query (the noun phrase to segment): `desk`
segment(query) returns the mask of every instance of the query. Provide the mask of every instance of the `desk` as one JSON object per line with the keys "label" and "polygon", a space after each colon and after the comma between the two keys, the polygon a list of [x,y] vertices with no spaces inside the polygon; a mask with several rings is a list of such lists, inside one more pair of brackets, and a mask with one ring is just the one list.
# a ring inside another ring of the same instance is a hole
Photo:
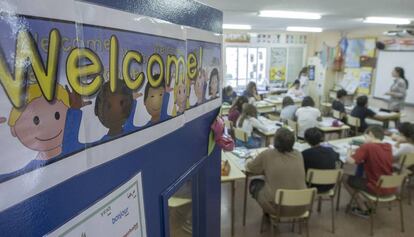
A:
{"label": "desk", "polygon": [[381,116],[381,118],[368,118],[370,119],[378,121],[383,123],[384,128],[388,128],[389,126],[389,122],[392,121],[397,122],[400,120],[401,114],[396,112],[388,112],[380,111],[380,110],[375,108],[375,109],[372,110],[379,116]]}
{"label": "desk", "polygon": [[276,111],[276,107],[275,105],[264,100],[260,101],[257,101],[252,104],[257,108],[258,113],[271,113]]}
{"label": "desk", "polygon": [[[253,176],[249,174],[246,171],[246,159],[237,157],[237,156],[230,152],[222,152],[222,160],[224,156],[226,158],[225,159],[229,160],[229,164],[231,161],[231,165],[234,165],[239,171],[243,172],[244,180],[245,178],[244,189],[244,193],[243,214],[243,225],[244,227],[246,222],[247,200],[247,196],[248,190],[247,186],[249,177]],[[259,148],[257,149],[250,149],[251,157],[255,157],[263,151],[269,148]],[[234,181],[232,184],[232,236],[233,234],[233,228],[234,202]],[[223,176],[222,179],[223,181]]]}
{"label": "desk", "polygon": [[222,152],[222,160],[228,160],[230,167],[230,172],[228,176],[221,176],[221,183],[231,183],[231,234],[233,237],[234,233],[234,226],[235,206],[234,202],[235,196],[235,182],[236,180],[245,179],[246,175],[237,167],[232,160],[228,157],[230,153],[226,152]]}
{"label": "desk", "polygon": [[329,133],[340,133],[340,136],[343,137],[344,133],[350,129],[350,126],[345,124],[342,124],[342,126],[335,127],[331,125],[335,119],[333,118],[327,117],[323,117],[321,122],[319,122],[318,129],[322,131],[324,134]]}
{"label": "desk", "polygon": [[[275,105],[264,100],[260,101],[257,101],[252,104],[257,108],[258,113],[271,113],[276,111],[276,107]],[[228,115],[231,105],[226,104],[222,104],[221,109],[221,114],[224,116]]]}
{"label": "desk", "polygon": [[280,128],[282,124],[280,122],[271,120],[266,118],[262,116],[259,116],[259,121],[260,121],[266,125],[267,129],[267,130],[254,129],[254,133],[257,134],[265,139],[265,145],[266,147],[270,145],[270,141],[274,136],[276,131]]}
{"label": "desk", "polygon": [[[269,97],[264,100],[272,104],[276,107],[276,111],[281,111],[282,107],[283,98],[286,96],[271,96]],[[300,98],[294,97],[292,98],[295,104],[295,105],[300,106],[303,100],[303,98]]]}
{"label": "desk", "polygon": [[223,116],[227,116],[231,107],[231,105],[226,104],[222,104],[221,109],[221,115]]}
{"label": "desk", "polygon": [[[369,108],[377,114],[378,115],[382,117],[380,118],[366,118],[373,120],[378,121],[383,123],[384,128],[388,128],[389,126],[389,122],[391,121],[395,121],[393,122],[399,121],[401,117],[401,113],[393,112],[388,112],[380,111],[380,109],[378,108],[371,108],[373,107]],[[345,106],[346,111],[349,115],[353,109],[354,106]]]}

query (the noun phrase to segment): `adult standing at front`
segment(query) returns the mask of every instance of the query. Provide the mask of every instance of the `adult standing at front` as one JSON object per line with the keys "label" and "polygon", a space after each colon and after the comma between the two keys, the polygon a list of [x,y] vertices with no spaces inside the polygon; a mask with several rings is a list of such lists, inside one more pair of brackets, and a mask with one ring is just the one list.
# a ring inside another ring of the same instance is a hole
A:
{"label": "adult standing at front", "polygon": [[394,112],[400,112],[402,109],[404,105],[407,92],[409,84],[407,79],[405,77],[405,72],[403,68],[399,67],[395,67],[392,73],[392,75],[394,79],[394,81],[390,89],[390,90],[385,94],[390,96],[389,105],[389,109]]}

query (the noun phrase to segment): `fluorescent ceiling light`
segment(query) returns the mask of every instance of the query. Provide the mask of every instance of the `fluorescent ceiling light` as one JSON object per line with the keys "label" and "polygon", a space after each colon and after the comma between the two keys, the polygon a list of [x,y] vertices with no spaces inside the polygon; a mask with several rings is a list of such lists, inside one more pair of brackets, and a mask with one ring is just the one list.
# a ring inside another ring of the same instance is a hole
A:
{"label": "fluorescent ceiling light", "polygon": [[245,30],[249,30],[251,29],[251,25],[234,24],[223,24],[223,29],[230,29]]}
{"label": "fluorescent ceiling light", "polygon": [[362,21],[365,23],[370,23],[385,24],[402,25],[406,25],[411,23],[411,20],[409,19],[400,18],[382,17],[367,17]]}
{"label": "fluorescent ceiling light", "polygon": [[322,28],[316,27],[300,27],[294,26],[290,26],[286,28],[287,31],[300,32],[322,32],[323,30]]}
{"label": "fluorescent ceiling light", "polygon": [[259,12],[259,16],[262,17],[268,17],[281,18],[300,19],[321,19],[322,16],[320,14],[314,13],[305,12],[287,11],[268,10],[264,10]]}

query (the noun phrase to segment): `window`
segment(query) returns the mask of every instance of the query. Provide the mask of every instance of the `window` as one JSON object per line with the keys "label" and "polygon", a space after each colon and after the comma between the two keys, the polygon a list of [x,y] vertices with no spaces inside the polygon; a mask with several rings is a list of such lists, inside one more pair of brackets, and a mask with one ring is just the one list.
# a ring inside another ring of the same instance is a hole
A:
{"label": "window", "polygon": [[225,56],[226,60],[226,84],[230,85],[233,87],[244,87],[250,81],[255,81],[258,86],[264,86],[266,83],[266,74],[267,70],[266,65],[267,52],[266,48],[246,47],[227,47]]}

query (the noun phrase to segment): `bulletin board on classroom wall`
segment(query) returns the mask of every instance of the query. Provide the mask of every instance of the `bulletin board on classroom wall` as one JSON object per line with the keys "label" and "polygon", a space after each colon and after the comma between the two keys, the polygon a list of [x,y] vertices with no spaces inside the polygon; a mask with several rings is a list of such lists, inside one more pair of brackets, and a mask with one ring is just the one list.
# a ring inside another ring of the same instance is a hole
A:
{"label": "bulletin board on classroom wall", "polygon": [[[149,17],[134,18],[124,12],[80,2],[79,14],[85,16],[95,14],[93,19],[75,21],[15,14],[6,15],[0,22],[0,89],[1,147],[7,147],[0,158],[0,192],[2,196],[0,212],[9,207],[83,172],[110,161],[184,127],[186,123],[219,107],[222,76],[221,47],[222,35],[153,20]],[[100,20],[111,13],[124,28],[106,27]],[[31,182],[32,178],[36,176],[36,182]]]}
{"label": "bulletin board on classroom wall", "polygon": [[348,91],[348,93],[352,94],[356,93],[361,94],[370,94],[373,78],[374,65],[361,62],[361,57],[369,60],[366,61],[372,62],[376,55],[376,38],[356,38],[354,39],[348,39],[348,42],[345,55],[345,63],[344,76],[340,84],[342,88]]}

